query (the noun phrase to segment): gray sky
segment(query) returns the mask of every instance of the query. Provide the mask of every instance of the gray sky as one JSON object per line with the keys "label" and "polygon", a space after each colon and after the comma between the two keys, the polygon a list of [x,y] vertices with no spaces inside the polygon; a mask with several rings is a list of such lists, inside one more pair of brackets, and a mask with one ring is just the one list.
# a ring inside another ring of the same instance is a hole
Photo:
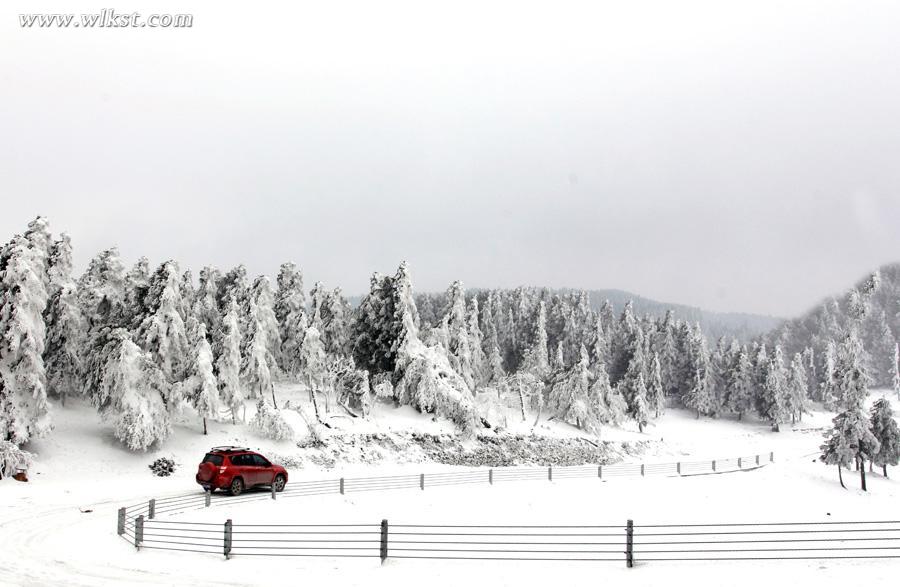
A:
{"label": "gray sky", "polygon": [[882,263],[900,260],[900,7],[896,2],[492,2],[289,2],[281,9],[248,2],[117,2],[121,12],[194,12],[193,29],[21,29],[16,15],[25,11],[95,12],[113,2],[4,2],[0,8],[0,235],[4,241],[37,214],[49,215],[54,229],[72,233],[80,266],[99,249],[118,244],[128,263],[145,253],[155,262],[172,257],[189,267],[247,265],[252,273],[274,274],[282,260],[297,261],[308,278],[361,294],[373,270],[392,271],[403,258],[410,260],[417,290],[439,290],[456,277],[473,287],[536,285],[626,289],[645,296],[712,309],[795,315]]}

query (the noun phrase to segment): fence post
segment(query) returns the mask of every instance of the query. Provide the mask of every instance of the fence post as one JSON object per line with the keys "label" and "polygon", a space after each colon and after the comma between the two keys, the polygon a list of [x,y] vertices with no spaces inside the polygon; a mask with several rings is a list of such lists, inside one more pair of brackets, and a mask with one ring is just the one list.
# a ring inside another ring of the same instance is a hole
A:
{"label": "fence post", "polygon": [[144,521],[144,515],[139,515],[135,521],[135,525],[134,544],[137,550],[139,550],[141,542],[143,541]]}
{"label": "fence post", "polygon": [[275,500],[276,498],[276,487],[274,481],[273,482],[271,485],[271,499]]}
{"label": "fence post", "polygon": [[340,478],[340,482],[339,491],[342,496],[345,492],[345,482],[344,477]]}
{"label": "fence post", "polygon": [[738,468],[741,469],[742,467],[742,458],[740,457],[739,456],[737,460]]}
{"label": "fence post", "polygon": [[774,462],[774,452],[770,452],[770,462]]}
{"label": "fence post", "polygon": [[224,529],[223,552],[227,561],[230,557],[230,555],[232,548],[232,520],[228,519],[224,525]]}
{"label": "fence post", "polygon": [[155,499],[151,499],[150,501],[149,499],[148,510],[148,518],[152,520],[153,519],[155,518]]}
{"label": "fence post", "polygon": [[552,466],[549,466],[548,469],[548,480],[551,481],[553,480],[552,471]]}
{"label": "fence post", "polygon": [[602,479],[602,465],[601,465],[599,466],[598,467],[598,478]]}
{"label": "fence post", "polygon": [[676,470],[678,475],[681,475],[681,463],[679,462],[677,462],[676,466]]}
{"label": "fence post", "polygon": [[381,523],[380,557],[383,565],[388,555],[388,521],[384,518]]}
{"label": "fence post", "polygon": [[423,490],[424,490],[425,486],[425,474],[423,473],[424,474],[420,474],[420,489]]}
{"label": "fence post", "polygon": [[716,460],[712,460],[712,471],[715,472],[716,470]]}
{"label": "fence post", "polygon": [[626,564],[628,568],[633,567],[633,520],[629,519],[626,526]]}
{"label": "fence post", "polygon": [[118,509],[117,526],[117,534],[120,536],[124,534],[125,528],[126,511],[124,507]]}
{"label": "fence post", "polygon": [[640,471],[641,476],[644,476],[645,474],[645,466],[642,462],[641,467],[641,473]]}
{"label": "fence post", "polygon": [[493,485],[493,469],[489,469],[489,473],[488,478],[489,484]]}
{"label": "fence post", "polygon": [[759,455],[756,455],[755,458],[756,465],[759,466],[760,464],[760,460]]}
{"label": "fence post", "polygon": [[205,494],[205,507],[210,507],[211,499],[211,491],[206,489]]}

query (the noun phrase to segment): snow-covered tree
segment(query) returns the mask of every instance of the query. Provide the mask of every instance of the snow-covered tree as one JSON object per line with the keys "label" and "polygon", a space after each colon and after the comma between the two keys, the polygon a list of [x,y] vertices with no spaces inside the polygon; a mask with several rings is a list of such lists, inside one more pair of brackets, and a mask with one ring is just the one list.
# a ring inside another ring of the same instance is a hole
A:
{"label": "snow-covered tree", "polygon": [[769,362],[764,383],[759,399],[759,413],[761,417],[771,422],[774,431],[779,431],[781,423],[784,423],[791,414],[790,393],[787,371],[784,364],[781,346],[776,346],[773,356]]}
{"label": "snow-covered tree", "polygon": [[838,349],[835,372],[835,390],[839,406],[843,408],[853,407],[861,408],[868,394],[868,387],[871,380],[864,368],[864,351],[858,338],[852,331],[845,338]]}
{"label": "snow-covered tree", "polygon": [[743,348],[737,356],[729,381],[729,388],[726,403],[727,407],[738,415],[738,420],[742,419],[743,414],[751,410],[754,403],[754,393],[756,386],[754,367],[747,350]]}
{"label": "snow-covered tree", "polygon": [[[50,412],[46,391],[46,379],[43,355],[45,344],[45,327],[42,314],[47,304],[46,275],[47,252],[34,249],[26,237],[17,236],[0,251],[0,439],[21,445],[33,438],[46,434],[51,428]],[[39,244],[42,240],[35,237]]]}
{"label": "snow-covered tree", "polygon": [[821,447],[822,453],[820,459],[827,464],[832,464],[838,467],[840,484],[844,487],[840,468],[848,467],[855,462],[860,472],[862,490],[866,490],[865,471],[864,461],[873,459],[879,449],[879,442],[870,429],[870,424],[860,406],[850,406],[833,418],[833,428],[826,435],[826,442]]}
{"label": "snow-covered tree", "polygon": [[793,358],[791,363],[788,384],[788,408],[791,414],[792,420],[797,419],[802,420],[802,415],[807,406],[807,399],[808,381],[801,353],[796,353]]}
{"label": "snow-covered tree", "polygon": [[466,321],[466,330],[468,337],[468,345],[471,358],[471,362],[474,379],[474,389],[483,384],[487,378],[487,359],[483,347],[483,335],[479,323],[479,307],[478,298],[473,296],[469,303]]}
{"label": "snow-covered tree", "polygon": [[132,341],[128,332],[121,328],[111,329],[107,328],[94,339],[87,371],[87,384],[92,402],[98,409],[102,417],[113,422],[115,437],[131,450],[145,450],[152,444],[163,441],[171,433],[171,424],[164,399],[168,386],[164,375],[149,353],[143,351]]}
{"label": "snow-covered tree", "polygon": [[59,286],[51,297],[44,314],[44,319],[46,326],[46,342],[43,355],[46,371],[48,391],[65,402],[66,397],[71,394],[80,395],[82,388],[82,369],[84,348],[86,343],[86,324],[81,312],[74,283],[70,281]]}
{"label": "snow-covered tree", "polygon": [[268,279],[264,277],[260,277],[255,280],[247,302],[247,337],[244,341],[241,354],[242,359],[241,374],[245,387],[249,389],[251,398],[270,392],[273,400],[273,406],[277,409],[277,405],[272,377],[277,371],[276,357],[280,351],[280,339],[277,322],[272,307],[272,297]]}
{"label": "snow-covered tree", "polygon": [[217,346],[222,342],[214,338],[221,327],[222,315],[219,310],[217,299],[218,283],[222,278],[217,268],[206,266],[199,273],[199,284],[194,299],[193,315],[206,327],[207,333],[212,336]]}
{"label": "snow-covered tree", "polygon": [[318,405],[317,394],[325,391],[327,368],[325,350],[318,329],[314,326],[310,326],[305,333],[300,359],[300,370],[305,379],[317,419],[321,420],[321,415]]}
{"label": "snow-covered tree", "polygon": [[215,370],[218,376],[218,384],[219,392],[224,404],[231,409],[232,421],[235,422],[237,417],[237,409],[243,405],[244,395],[240,380],[241,357],[240,350],[242,343],[238,317],[239,312],[237,301],[233,298],[228,301],[226,312],[222,321],[218,338],[221,342],[221,347],[215,363]]}
{"label": "snow-covered tree", "polygon": [[214,373],[212,351],[206,335],[206,326],[193,316],[188,319],[187,329],[189,337],[189,346],[190,354],[186,372],[187,377],[181,384],[183,397],[194,407],[203,423],[203,434],[207,435],[207,419],[217,419],[221,404],[217,381]]}
{"label": "snow-covered tree", "polygon": [[617,388],[612,386],[605,368],[602,364],[595,369],[595,379],[591,387],[591,394],[592,400],[597,407],[599,417],[602,423],[617,425],[621,423],[626,419],[627,405],[625,400],[620,393]]}
{"label": "snow-covered tree", "polygon": [[151,278],[148,258],[141,256],[125,276],[123,300],[117,323],[130,328],[136,328],[147,314],[146,299]]}
{"label": "snow-covered tree", "polygon": [[59,239],[54,242],[50,250],[48,261],[48,278],[49,282],[48,295],[52,297],[63,286],[70,285],[74,286],[73,275],[73,253],[71,239],[67,233],[61,233]]}
{"label": "snow-covered tree", "polygon": [[281,368],[287,372],[293,372],[290,366],[288,356],[296,353],[302,342],[302,338],[308,321],[306,315],[306,299],[304,290],[302,273],[294,263],[289,262],[281,265],[277,280],[277,286],[273,308],[278,326],[283,351]]}
{"label": "snow-covered tree", "polygon": [[12,442],[5,440],[0,440],[0,481],[5,477],[10,477],[14,475],[20,470],[28,470],[32,464],[34,459],[34,455],[20,448]]}
{"label": "snow-covered tree", "polygon": [[893,389],[897,395],[898,400],[900,400],[900,344],[895,345],[895,350],[893,368],[892,383]]}
{"label": "snow-covered tree", "polygon": [[589,369],[589,362],[587,352],[582,345],[581,359],[571,367],[556,374],[550,386],[549,401],[550,407],[558,418],[576,426],[580,429],[599,431],[599,418],[590,400],[591,373]]}
{"label": "snow-covered tree", "polygon": [[711,414],[715,406],[714,398],[711,392],[706,371],[698,368],[695,372],[693,384],[686,394],[682,398],[682,402],[685,407],[695,411],[698,419],[702,415],[706,415]]}
{"label": "snow-covered tree", "polygon": [[467,384],[458,373],[454,371],[444,350],[440,347],[427,347],[416,338],[408,338],[400,349],[397,360],[397,373],[402,374],[395,387],[395,393],[400,403],[410,405],[424,413],[432,413],[449,419],[466,432],[474,431],[476,414],[473,398]]}
{"label": "snow-covered tree", "polygon": [[654,352],[652,361],[650,367],[650,377],[646,395],[647,401],[647,408],[658,418],[665,409],[665,392],[662,380],[662,370],[658,352]]}
{"label": "snow-covered tree", "polygon": [[284,418],[280,410],[269,407],[264,396],[261,394],[257,401],[256,412],[249,425],[263,436],[278,441],[294,439],[294,431]]}
{"label": "snow-covered tree", "polygon": [[[171,385],[184,379],[188,352],[188,344],[184,321],[181,314],[182,302],[179,270],[176,262],[170,260],[161,264],[151,277],[144,302],[145,311],[135,334],[135,342],[150,355],[160,368],[167,382]],[[178,406],[182,398],[176,396],[166,397],[171,409]]]}
{"label": "snow-covered tree", "polygon": [[879,443],[879,448],[872,457],[872,462],[883,468],[883,475],[887,478],[887,465],[897,466],[900,461],[900,429],[894,417],[890,402],[885,398],[880,398],[874,404],[871,410],[870,422],[872,433]]}
{"label": "snow-covered tree", "polygon": [[647,406],[646,391],[646,386],[643,374],[648,371],[643,350],[643,335],[640,329],[636,327],[634,339],[631,343],[635,345],[626,370],[617,385],[619,391],[626,401],[628,415],[634,417],[636,413],[639,394],[645,394],[640,399],[645,411]]}
{"label": "snow-covered tree", "polygon": [[649,416],[647,403],[645,399],[647,395],[647,391],[644,381],[643,374],[639,374],[631,410],[631,416],[637,424],[640,432],[643,432],[649,421]]}
{"label": "snow-covered tree", "polygon": [[95,330],[109,324],[121,317],[125,295],[125,271],[117,248],[112,248],[101,252],[91,260],[86,271],[79,279],[77,290],[82,312],[88,323],[88,327]]}
{"label": "snow-covered tree", "polygon": [[835,409],[838,399],[838,393],[836,376],[837,370],[837,348],[834,340],[829,340],[825,348],[821,373],[820,396],[824,406],[828,409]]}

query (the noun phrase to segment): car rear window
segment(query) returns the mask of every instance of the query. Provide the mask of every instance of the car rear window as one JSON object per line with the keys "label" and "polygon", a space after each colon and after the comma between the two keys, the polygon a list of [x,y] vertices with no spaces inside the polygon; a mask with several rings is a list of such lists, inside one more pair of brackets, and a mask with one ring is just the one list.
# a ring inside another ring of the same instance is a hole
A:
{"label": "car rear window", "polygon": [[220,455],[211,454],[207,454],[204,458],[202,462],[207,464],[207,462],[212,463],[217,466],[221,466],[223,462],[223,457]]}

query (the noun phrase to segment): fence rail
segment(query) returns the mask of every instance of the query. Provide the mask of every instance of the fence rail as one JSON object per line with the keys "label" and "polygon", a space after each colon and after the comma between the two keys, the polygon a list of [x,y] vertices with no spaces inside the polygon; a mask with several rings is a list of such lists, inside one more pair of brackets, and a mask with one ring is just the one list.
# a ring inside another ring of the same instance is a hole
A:
{"label": "fence rail", "polygon": [[[261,525],[202,523],[157,518],[161,516],[225,503],[231,505],[269,498],[273,499],[398,489],[417,489],[464,484],[555,480],[636,476],[681,476],[749,470],[774,462],[774,453],[735,458],[671,463],[628,463],[563,467],[498,468],[411,475],[334,479],[292,483],[281,492],[252,492],[229,498],[207,492],[164,497],[119,508],[116,533],[138,549],[143,548],[241,556],[367,557],[425,559],[620,561],[632,562],[635,556],[649,556],[643,560],[708,560],[735,552],[724,548],[684,549],[684,541],[662,541],[663,536],[703,535],[697,533],[669,532],[643,533],[648,529],[664,526],[634,526],[632,522],[614,526],[480,526],[404,524],[389,526],[386,519],[379,524],[337,525],[309,525],[295,524]],[[730,535],[723,526],[711,535],[722,537]],[[708,555],[700,558],[679,559],[684,553]],[[740,554],[768,552],[764,550],[742,549]],[[854,548],[848,550],[869,553],[872,549]],[[883,528],[879,535],[900,530]],[[870,524],[900,524],[893,522],[866,522]],[[644,537],[655,537],[651,542],[640,542]],[[671,526],[677,530],[693,526]],[[646,546],[656,547],[650,550],[639,550]]]}

